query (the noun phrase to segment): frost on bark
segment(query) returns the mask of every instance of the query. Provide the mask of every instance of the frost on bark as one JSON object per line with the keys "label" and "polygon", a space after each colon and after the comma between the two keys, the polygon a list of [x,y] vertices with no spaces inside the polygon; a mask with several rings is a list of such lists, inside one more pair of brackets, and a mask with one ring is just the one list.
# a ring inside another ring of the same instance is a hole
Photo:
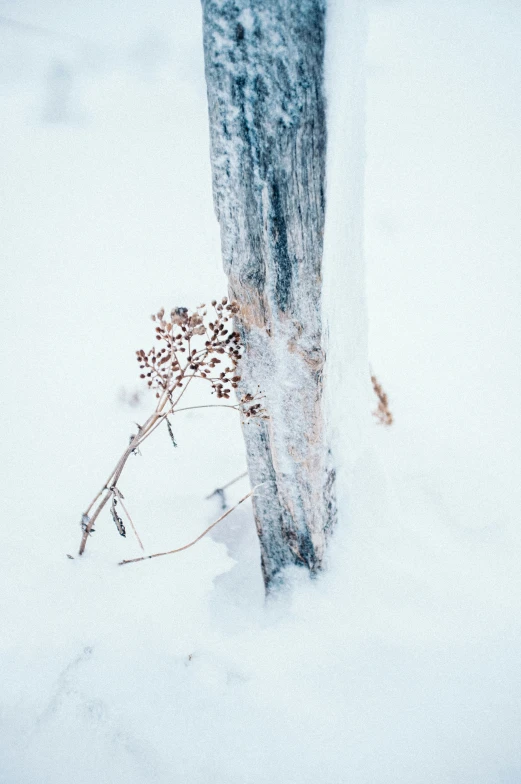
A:
{"label": "frost on bark", "polygon": [[326,126],[323,87],[325,4],[319,0],[202,0],[205,61],[209,108],[214,201],[221,232],[223,259],[231,296],[241,304],[238,326],[246,348],[242,367],[241,393],[262,390],[270,420],[243,425],[251,483],[263,485],[254,499],[254,511],[261,548],[262,566],[267,589],[280,579],[281,571],[290,564],[303,565],[315,574],[323,564],[327,538],[335,522],[334,475],[325,434],[322,399],[323,348],[320,301],[324,214]]}

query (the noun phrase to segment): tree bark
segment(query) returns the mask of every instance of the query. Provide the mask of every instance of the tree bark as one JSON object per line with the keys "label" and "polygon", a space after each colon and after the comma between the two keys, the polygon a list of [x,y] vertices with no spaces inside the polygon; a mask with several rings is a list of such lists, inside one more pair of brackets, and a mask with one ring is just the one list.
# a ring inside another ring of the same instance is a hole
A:
{"label": "tree bark", "polygon": [[269,420],[246,422],[243,427],[251,484],[263,484],[254,500],[254,513],[261,546],[262,567],[267,590],[282,579],[284,568],[292,564],[304,566],[314,575],[323,565],[327,540],[336,520],[335,475],[326,435],[322,398],[324,357],[321,315],[321,271],[325,206],[326,119],[323,87],[325,4],[320,0],[202,0],[205,62],[209,109],[214,201],[221,232],[223,263],[229,282],[229,293],[242,306],[236,322],[245,346],[240,393],[262,393]]}

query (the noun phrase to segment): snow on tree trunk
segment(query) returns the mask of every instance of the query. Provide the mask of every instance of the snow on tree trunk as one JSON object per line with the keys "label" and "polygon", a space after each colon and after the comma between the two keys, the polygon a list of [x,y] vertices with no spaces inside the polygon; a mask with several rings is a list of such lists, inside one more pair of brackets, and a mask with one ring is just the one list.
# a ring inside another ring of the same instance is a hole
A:
{"label": "snow on tree trunk", "polygon": [[327,440],[335,465],[339,529],[348,530],[351,541],[357,524],[366,529],[371,519],[381,521],[385,502],[382,493],[385,480],[373,451],[371,413],[373,403],[368,356],[368,329],[363,238],[365,148],[365,56],[368,22],[367,0],[328,0],[325,64],[325,87],[327,111],[326,208],[322,273],[322,307],[323,345],[326,355],[323,400],[326,423]]}
{"label": "snow on tree trunk", "polygon": [[322,568],[327,540],[336,521],[335,474],[324,421],[323,376],[325,358],[321,310],[322,259],[325,205],[326,113],[324,93],[325,3],[317,0],[202,0],[205,62],[209,107],[214,203],[221,230],[222,252],[231,295],[241,306],[238,324],[245,346],[240,393],[262,391],[269,420],[247,423],[243,426],[251,482],[262,485],[253,501],[265,582],[268,589],[280,579],[282,570],[290,564],[304,565],[313,574]]}

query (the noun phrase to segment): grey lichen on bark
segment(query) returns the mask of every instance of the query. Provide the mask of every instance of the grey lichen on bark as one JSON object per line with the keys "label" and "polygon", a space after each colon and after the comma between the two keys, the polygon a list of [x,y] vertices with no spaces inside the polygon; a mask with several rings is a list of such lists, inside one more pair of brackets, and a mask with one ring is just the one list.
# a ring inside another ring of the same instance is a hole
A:
{"label": "grey lichen on bark", "polygon": [[290,563],[305,566],[314,575],[323,565],[327,539],[336,519],[334,474],[327,442],[322,403],[323,348],[320,301],[324,216],[326,125],[323,85],[325,3],[317,0],[202,0],[206,81],[208,93],[214,201],[221,231],[222,253],[231,295],[242,306],[237,321],[245,346],[240,392],[263,392],[269,419],[243,425],[251,483],[263,485],[254,498],[254,511],[261,547],[262,568],[267,589],[273,586]]}

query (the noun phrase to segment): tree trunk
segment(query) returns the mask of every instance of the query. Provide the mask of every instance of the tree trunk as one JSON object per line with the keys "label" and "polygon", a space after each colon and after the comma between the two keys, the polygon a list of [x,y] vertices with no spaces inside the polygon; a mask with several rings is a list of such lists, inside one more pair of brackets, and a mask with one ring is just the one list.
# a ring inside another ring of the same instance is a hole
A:
{"label": "tree trunk", "polygon": [[304,565],[313,575],[323,566],[326,542],[336,520],[335,475],[327,442],[322,400],[324,355],[321,316],[321,271],[324,223],[326,128],[323,86],[325,5],[321,0],[203,0],[205,63],[209,108],[214,201],[221,232],[223,261],[231,295],[242,307],[236,323],[245,344],[240,393],[262,393],[269,420],[243,424],[251,483],[262,484],[253,502],[261,550],[263,574],[268,590],[282,578],[282,569],[291,564]]}

